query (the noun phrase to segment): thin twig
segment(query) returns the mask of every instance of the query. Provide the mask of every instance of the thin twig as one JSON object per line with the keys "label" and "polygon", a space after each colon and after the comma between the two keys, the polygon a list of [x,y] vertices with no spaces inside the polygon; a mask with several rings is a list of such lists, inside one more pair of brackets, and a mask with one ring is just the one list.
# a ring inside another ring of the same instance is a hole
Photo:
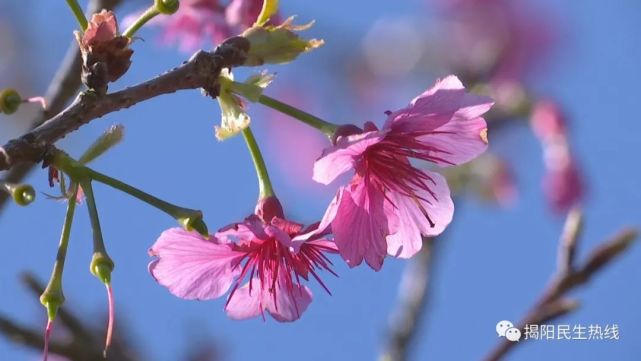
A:
{"label": "thin twig", "polygon": [[[539,325],[556,319],[574,310],[579,306],[577,301],[566,298],[567,294],[572,290],[586,283],[615,258],[627,250],[637,236],[637,231],[633,229],[625,229],[609,240],[604,242],[593,250],[583,265],[579,267],[574,266],[574,252],[582,227],[581,215],[574,210],[568,217],[563,234],[560,239],[559,256],[559,270],[554,278],[540,298],[521,321],[515,326],[524,334],[526,325]],[[496,361],[501,359],[515,346],[524,342],[512,342],[506,339],[502,339],[501,343],[496,346],[484,360],[491,361]]]}
{"label": "thin twig", "polygon": [[432,274],[435,245],[436,239],[425,239],[422,250],[412,258],[411,262],[407,265],[401,280],[401,284],[395,308],[392,313],[386,337],[384,348],[379,357],[379,361],[403,361],[407,359],[408,350],[418,331],[424,318],[428,292]]}
{"label": "thin twig", "polygon": [[[50,352],[64,357],[73,361],[104,361],[103,352],[104,331],[102,327],[85,323],[65,307],[61,307],[58,311],[56,323],[56,327],[64,330],[65,338],[50,340]],[[44,344],[43,329],[23,327],[11,319],[0,315],[0,335],[4,335],[13,342],[24,345],[37,350],[42,350]],[[126,330],[121,329],[114,339],[107,360],[116,361],[132,361],[144,359],[135,352],[130,345]],[[26,287],[37,296],[43,291],[43,284],[31,274],[25,273],[21,278]]]}
{"label": "thin twig", "polygon": [[211,53],[202,51],[197,52],[189,61],[167,72],[152,79],[117,92],[101,96],[91,92],[81,93],[71,105],[61,112],[38,127],[19,138],[11,140],[0,149],[0,170],[6,170],[19,163],[28,162],[32,163],[41,161],[48,147],[68,134],[93,120],[113,112],[129,107],[138,103],[161,95],[175,92],[179,90],[203,88],[213,97],[217,96],[216,86],[221,69],[240,65],[244,63],[248,46],[248,41],[240,36],[228,39]]}
{"label": "thin twig", "polygon": [[[47,100],[48,108],[37,115],[30,122],[30,129],[34,129],[52,116],[62,111],[67,103],[78,91],[81,85],[80,73],[81,69],[81,58],[76,39],[72,41],[63,60],[48,87],[45,97]],[[4,177],[5,181],[12,183],[20,183],[34,167],[34,164],[23,163],[15,166]],[[88,7],[87,14],[92,14],[102,9],[113,9],[120,4],[123,0],[91,0]],[[0,192],[0,213],[9,197],[8,193]]]}

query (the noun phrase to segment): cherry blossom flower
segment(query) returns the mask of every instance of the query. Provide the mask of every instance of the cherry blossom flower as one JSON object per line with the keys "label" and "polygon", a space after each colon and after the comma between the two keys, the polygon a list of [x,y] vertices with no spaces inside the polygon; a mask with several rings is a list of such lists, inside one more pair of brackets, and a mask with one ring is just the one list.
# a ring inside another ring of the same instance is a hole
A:
{"label": "cherry blossom flower", "polygon": [[311,274],[329,294],[318,274],[318,270],[326,270],[333,274],[331,263],[325,253],[336,253],[335,245],[313,225],[304,229],[302,225],[284,219],[280,203],[267,202],[263,211],[249,217],[242,222],[230,225],[209,238],[177,228],[170,229],[162,233],[150,250],[150,255],[158,257],[148,265],[152,276],[173,294],[181,298],[206,300],[221,297],[231,289],[225,308],[229,317],[233,319],[246,319],[269,313],[276,321],[287,322],[297,320],[312,301],[312,294],[309,288],[301,284],[301,279],[308,280]]}
{"label": "cherry blossom flower", "polygon": [[546,60],[555,47],[556,34],[558,30],[552,16],[534,7],[508,0],[430,0],[443,6],[448,19],[454,20],[447,32],[448,36],[447,43],[451,53],[450,61],[458,65],[459,70],[473,76],[488,76],[493,83],[521,82]]}
{"label": "cherry blossom flower", "polygon": [[396,257],[409,258],[420,250],[423,236],[434,236],[440,234],[452,220],[454,207],[445,178],[436,172],[415,168],[409,158],[424,160],[440,166],[447,166],[465,163],[485,151],[487,144],[487,130],[485,120],[481,117],[493,104],[489,98],[468,94],[457,77],[448,76],[433,87],[417,97],[407,107],[394,112],[388,112],[388,119],[380,131],[373,123],[366,123],[363,133],[339,137],[335,146],[328,148],[314,166],[314,180],[327,185],[344,172],[354,169],[355,174],[350,183],[339,188],[336,196],[328,208],[319,228],[331,226],[339,252],[351,267],[357,266],[364,260],[372,269],[379,270],[386,254]]}
{"label": "cherry blossom flower", "polygon": [[160,41],[166,44],[178,43],[181,51],[190,52],[200,47],[205,43],[216,45],[221,43],[227,38],[239,34],[255,22],[262,8],[262,0],[234,0],[225,5],[218,0],[182,0],[177,12],[169,16],[159,16],[150,23],[163,27]]}
{"label": "cherry blossom flower", "polygon": [[531,125],[535,134],[539,139],[543,147],[546,172],[543,182],[543,189],[550,205],[556,212],[564,212],[580,202],[584,194],[584,183],[577,162],[572,154],[568,138],[566,121],[562,111],[554,101],[545,100],[537,103],[532,114]]}

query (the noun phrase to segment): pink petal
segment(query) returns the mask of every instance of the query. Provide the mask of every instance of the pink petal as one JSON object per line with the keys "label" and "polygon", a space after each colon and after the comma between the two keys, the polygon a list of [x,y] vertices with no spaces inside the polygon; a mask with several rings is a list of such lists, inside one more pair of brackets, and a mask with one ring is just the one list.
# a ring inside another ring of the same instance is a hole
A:
{"label": "pink petal", "polygon": [[265,232],[268,236],[273,238],[275,239],[284,246],[287,247],[291,247],[292,245],[292,240],[290,236],[278,227],[271,225],[269,225],[265,227]]}
{"label": "pink petal", "polygon": [[278,290],[276,300],[270,295],[266,301],[267,305],[266,309],[272,316],[276,320],[280,322],[291,322],[299,319],[312,301],[312,295],[311,291],[308,287],[297,284],[293,284],[291,290],[286,290],[282,288]]}
{"label": "pink petal", "polygon": [[337,145],[326,149],[323,156],[314,163],[313,178],[317,182],[324,184],[329,184],[338,176],[354,168],[359,156],[371,146],[381,141],[385,137],[385,132],[375,131],[346,137],[339,138]]}
{"label": "pink petal", "polygon": [[[422,236],[434,236],[440,234],[452,220],[454,207],[445,178],[437,172],[425,172],[435,183],[428,183],[431,193],[421,189],[416,189],[416,198],[411,198],[396,192],[388,192],[388,198],[392,201],[393,205],[386,201],[386,212],[388,212],[389,225],[391,234],[387,236],[387,250],[389,255],[402,258],[410,258],[421,249],[423,241]],[[434,227],[422,211],[426,212]]]}
{"label": "pink petal", "polygon": [[390,134],[400,135],[425,134],[417,136],[418,140],[427,146],[438,149],[434,156],[443,160],[434,159],[434,162],[441,165],[460,164],[468,161],[483,152],[487,146],[487,126],[484,119],[479,117],[491,108],[493,101],[489,98],[467,93],[458,78],[454,76],[449,76],[436,83],[434,87],[415,98],[408,107],[390,114],[383,129],[391,129]]}
{"label": "pink petal", "polygon": [[[317,245],[324,248],[329,252],[337,252],[338,250],[336,244],[332,241],[325,238],[332,232],[327,229],[333,219],[334,215],[330,215],[331,218],[324,228],[321,228],[319,223],[306,229],[306,233],[299,234],[292,239],[290,250],[295,253],[299,252],[302,245],[306,243]],[[334,200],[331,204],[335,204]],[[339,190],[340,193],[343,190]]]}
{"label": "pink petal", "polygon": [[240,270],[235,266],[243,255],[243,253],[233,251],[229,245],[220,243],[214,238],[205,239],[196,232],[188,232],[179,228],[172,228],[162,233],[156,242],[149,251],[150,255],[158,257],[150,263],[149,270],[158,283],[168,288],[171,293],[179,297],[187,299],[213,299],[221,296],[227,291]]}
{"label": "pink petal", "polygon": [[435,156],[443,160],[436,159],[432,161],[442,166],[462,164],[471,160],[484,152],[487,148],[487,125],[484,119],[480,117],[474,118],[468,118],[457,112],[450,121],[435,129],[432,133],[418,137],[419,141],[440,150],[440,152],[436,152]]}
{"label": "pink petal", "polygon": [[259,279],[255,278],[252,281],[252,292],[249,291],[249,283],[247,283],[233,293],[227,304],[226,309],[227,314],[231,319],[240,320],[256,317],[263,312],[262,299],[262,295],[263,291],[255,285],[260,285]]}
{"label": "pink petal", "polygon": [[276,285],[276,296],[266,288],[261,290],[260,280],[255,277],[252,281],[253,288],[250,293],[249,282],[234,292],[226,307],[227,314],[230,318],[238,320],[256,317],[261,314],[266,310],[274,319],[280,322],[291,322],[299,319],[312,301],[312,294],[308,287],[296,284],[292,284],[290,289],[285,286],[286,282],[283,275]]}
{"label": "pink petal", "polygon": [[455,113],[460,112],[464,113],[467,117],[477,117],[487,112],[493,103],[490,98],[470,94],[465,92],[464,86],[456,76],[450,75],[443,79],[436,82],[434,86],[412,100],[408,106],[390,114],[384,126],[384,129],[393,128],[396,130],[403,129],[406,131],[414,131],[416,127],[433,129],[445,123]]}
{"label": "pink petal", "polygon": [[339,191],[338,205],[331,225],[337,247],[341,255],[350,267],[354,267],[362,263],[363,258],[369,266],[375,270],[379,270],[382,266],[384,258],[387,252],[385,238],[388,233],[388,227],[386,215],[384,211],[384,196],[380,191],[362,181],[353,183]]}
{"label": "pink petal", "polygon": [[216,239],[223,243],[231,243],[241,245],[246,245],[257,239],[263,240],[267,240],[269,237],[265,231],[265,224],[255,215],[246,218],[244,222],[231,224],[218,231],[215,235]]}

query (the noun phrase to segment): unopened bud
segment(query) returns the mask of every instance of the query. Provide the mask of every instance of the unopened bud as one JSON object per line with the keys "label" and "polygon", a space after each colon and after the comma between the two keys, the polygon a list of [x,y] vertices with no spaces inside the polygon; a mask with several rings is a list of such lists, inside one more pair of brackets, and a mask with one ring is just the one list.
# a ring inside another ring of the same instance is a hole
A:
{"label": "unopened bud", "polygon": [[35,189],[30,185],[26,184],[18,184],[0,183],[0,184],[12,197],[15,203],[19,205],[24,206],[28,205],[34,201],[36,197]]}
{"label": "unopened bud", "polygon": [[173,14],[179,10],[180,4],[179,0],[155,0],[155,6],[158,11],[162,14],[169,15]]}
{"label": "unopened bud", "polygon": [[9,115],[15,113],[23,102],[21,97],[18,92],[14,89],[8,88],[0,91],[0,112],[2,112]]}

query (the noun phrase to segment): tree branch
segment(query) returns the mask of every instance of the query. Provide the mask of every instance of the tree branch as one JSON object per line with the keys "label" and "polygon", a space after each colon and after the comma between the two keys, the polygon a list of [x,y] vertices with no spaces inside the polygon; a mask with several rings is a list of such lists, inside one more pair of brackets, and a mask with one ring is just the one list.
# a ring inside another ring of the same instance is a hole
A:
{"label": "tree branch", "polygon": [[204,88],[213,98],[217,96],[217,81],[221,69],[229,67],[239,66],[244,63],[249,44],[247,40],[241,37],[235,37],[229,39],[219,46],[211,53],[199,51],[187,62],[157,77],[124,90],[102,96],[92,92],[81,93],[71,105],[57,115],[21,137],[11,140],[0,149],[0,170],[6,170],[17,164],[28,162],[33,163],[41,161],[48,147],[75,130],[95,119],[157,96],[175,92],[179,90]]}
{"label": "tree branch", "polygon": [[[62,111],[64,107],[71,97],[76,94],[81,85],[80,73],[81,69],[81,58],[79,49],[76,40],[72,40],[65,57],[49,85],[45,95],[48,105],[47,110],[39,113],[30,121],[30,128],[33,129],[42,124],[45,120]],[[7,182],[14,183],[20,183],[33,168],[34,164],[23,163],[15,166],[6,174],[4,178]],[[113,9],[120,4],[123,0],[91,0],[88,7],[87,14],[92,14],[97,12],[102,9]],[[8,193],[0,192],[0,212],[9,197]]]}
{"label": "tree branch", "polygon": [[379,357],[379,361],[403,361],[407,359],[408,350],[426,314],[425,309],[432,272],[436,239],[425,238],[421,251],[411,260],[403,274],[397,302],[390,319],[384,348]]}
{"label": "tree branch", "polygon": [[[626,251],[636,237],[638,232],[632,229],[623,230],[617,235],[594,249],[588,257],[587,261],[579,267],[574,266],[574,253],[582,227],[582,216],[575,210],[568,215],[565,228],[559,242],[559,268],[555,277],[543,293],[540,298],[521,321],[515,326],[524,334],[526,325],[540,325],[555,319],[575,310],[579,305],[577,301],[566,298],[566,294],[572,290],[586,283],[619,255]],[[524,342],[512,342],[504,338],[490,353],[484,360],[491,361],[497,361],[507,354],[513,347]]]}

